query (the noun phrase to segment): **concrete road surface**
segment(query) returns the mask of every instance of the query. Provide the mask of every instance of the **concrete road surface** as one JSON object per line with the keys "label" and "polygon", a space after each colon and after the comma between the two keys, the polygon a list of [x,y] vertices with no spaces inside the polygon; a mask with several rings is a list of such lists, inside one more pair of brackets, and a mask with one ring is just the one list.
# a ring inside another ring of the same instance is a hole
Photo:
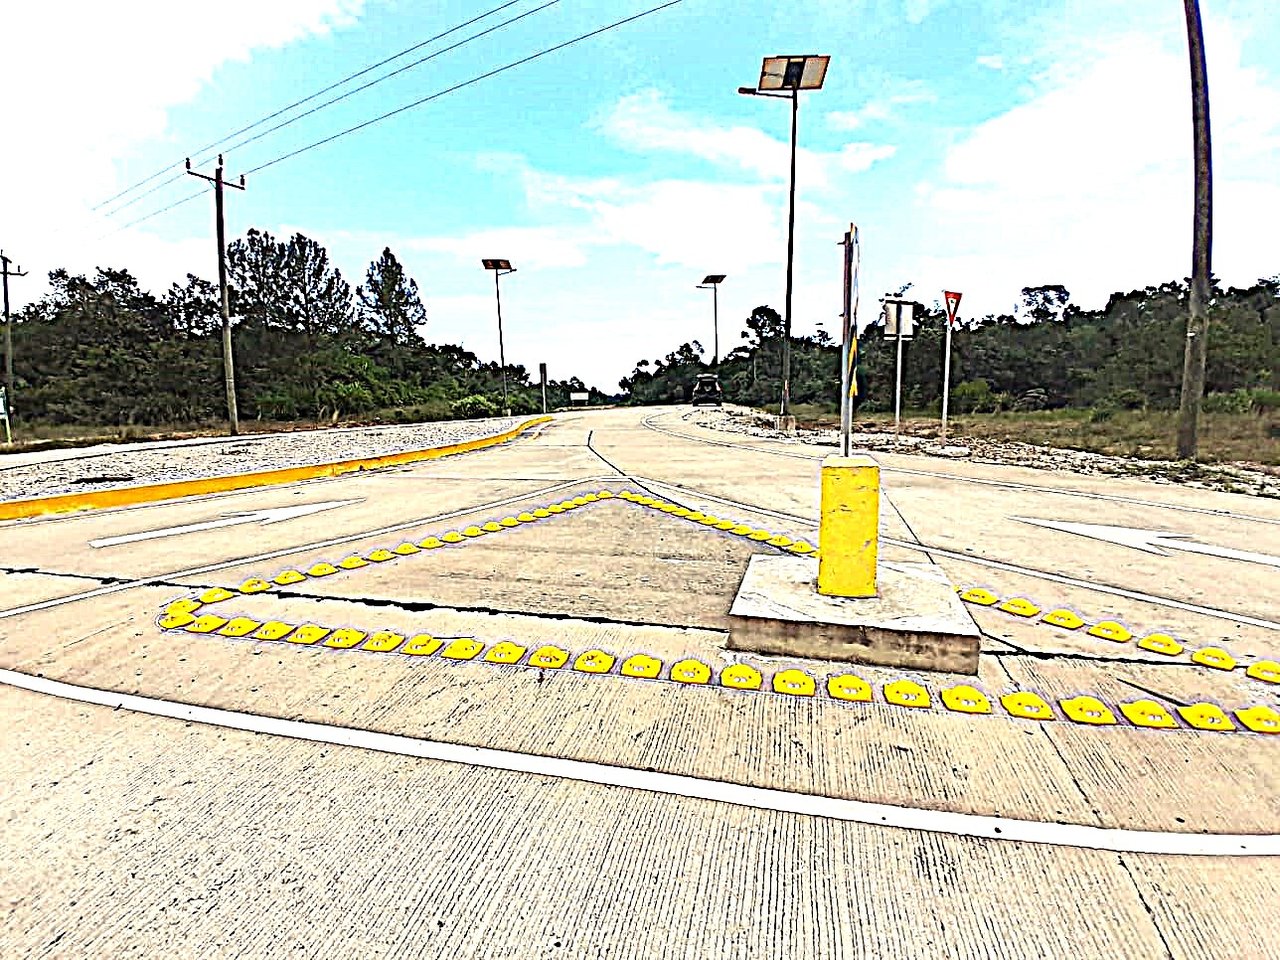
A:
{"label": "concrete road surface", "polygon": [[[985,639],[978,678],[729,653],[726,614],[750,557],[782,550],[752,532],[816,543],[818,465],[829,449],[716,432],[693,425],[684,407],[563,414],[541,432],[500,447],[399,470],[0,526],[0,695],[7,734],[0,762],[0,956],[718,957],[1263,957],[1280,955],[1280,737],[1269,733],[1280,697],[1280,503],[1165,484],[882,454],[882,561],[933,561],[963,592]],[[1181,534],[1204,549],[1151,552],[1026,520]],[[299,505],[314,511],[276,522],[221,522]],[[728,531],[698,521],[708,514],[738,523]]]}

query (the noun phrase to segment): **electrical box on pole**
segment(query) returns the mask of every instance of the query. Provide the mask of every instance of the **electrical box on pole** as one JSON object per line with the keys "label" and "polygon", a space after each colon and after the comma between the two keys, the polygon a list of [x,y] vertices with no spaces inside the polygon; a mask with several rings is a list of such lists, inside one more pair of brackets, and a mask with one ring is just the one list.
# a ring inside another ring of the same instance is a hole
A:
{"label": "electrical box on pole", "polygon": [[895,298],[886,298],[883,302],[883,313],[886,338],[893,338],[896,342],[895,407],[895,431],[900,431],[903,349],[903,341],[912,338],[914,331],[914,302]]}

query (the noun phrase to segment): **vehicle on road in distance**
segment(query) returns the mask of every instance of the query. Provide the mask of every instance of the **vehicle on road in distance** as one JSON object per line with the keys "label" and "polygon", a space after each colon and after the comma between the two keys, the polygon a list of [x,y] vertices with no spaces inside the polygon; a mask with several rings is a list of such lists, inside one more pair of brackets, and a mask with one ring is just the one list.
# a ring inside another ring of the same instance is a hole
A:
{"label": "vehicle on road in distance", "polygon": [[691,402],[695,406],[702,404],[713,404],[720,407],[723,402],[723,390],[716,374],[699,374],[692,390]]}

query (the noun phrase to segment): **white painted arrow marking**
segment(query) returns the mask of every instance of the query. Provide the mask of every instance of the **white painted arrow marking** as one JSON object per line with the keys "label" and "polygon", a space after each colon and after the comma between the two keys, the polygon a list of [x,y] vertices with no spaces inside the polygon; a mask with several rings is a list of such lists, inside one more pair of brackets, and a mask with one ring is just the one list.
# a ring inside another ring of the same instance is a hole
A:
{"label": "white painted arrow marking", "polygon": [[1117,526],[1045,520],[1017,517],[1012,517],[1017,521],[1126,546],[1157,555],[1168,556],[1168,550],[1175,550],[1280,567],[1280,556],[1276,556],[1199,543],[1186,539],[1191,535]]}
{"label": "white painted arrow marking", "polygon": [[217,520],[167,528],[116,537],[98,539],[90,541],[90,547],[101,548],[191,533],[253,523],[272,524],[294,519],[361,502],[361,500],[341,500],[266,509],[245,513],[232,514]]}

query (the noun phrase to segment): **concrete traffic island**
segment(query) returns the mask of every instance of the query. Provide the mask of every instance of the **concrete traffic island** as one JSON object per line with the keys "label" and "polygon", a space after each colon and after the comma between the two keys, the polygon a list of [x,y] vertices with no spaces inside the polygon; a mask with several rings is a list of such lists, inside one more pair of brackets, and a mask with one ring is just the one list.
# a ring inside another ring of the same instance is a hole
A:
{"label": "concrete traffic island", "polygon": [[728,648],[736,650],[977,675],[981,632],[939,567],[926,563],[878,563],[879,467],[869,456],[832,457],[823,460],[819,565],[816,579],[810,558],[760,556],[752,558],[731,609]]}

